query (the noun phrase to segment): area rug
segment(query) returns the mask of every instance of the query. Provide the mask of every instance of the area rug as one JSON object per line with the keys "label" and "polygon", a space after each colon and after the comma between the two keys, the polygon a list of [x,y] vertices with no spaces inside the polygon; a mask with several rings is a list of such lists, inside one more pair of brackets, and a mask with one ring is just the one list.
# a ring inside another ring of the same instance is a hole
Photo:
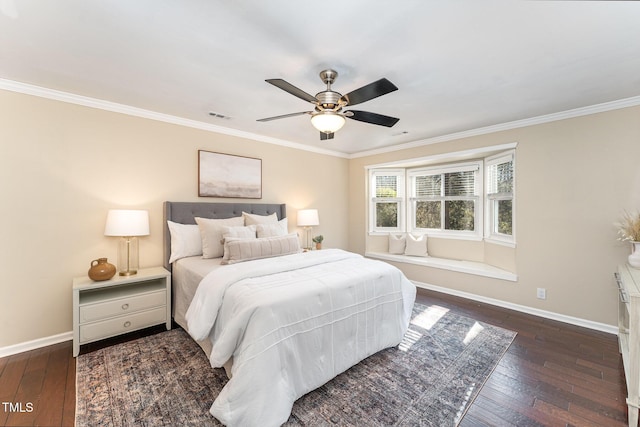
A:
{"label": "area rug", "polygon": [[[515,337],[513,332],[452,313],[440,306],[415,304],[410,328],[399,346],[384,350],[366,359],[324,385],[296,401],[286,426],[356,425],[365,426],[456,426]],[[81,355],[77,359],[76,386],[76,426],[218,426],[222,425],[207,411],[227,380],[224,370],[211,368],[204,353],[183,329],[179,328]]]}

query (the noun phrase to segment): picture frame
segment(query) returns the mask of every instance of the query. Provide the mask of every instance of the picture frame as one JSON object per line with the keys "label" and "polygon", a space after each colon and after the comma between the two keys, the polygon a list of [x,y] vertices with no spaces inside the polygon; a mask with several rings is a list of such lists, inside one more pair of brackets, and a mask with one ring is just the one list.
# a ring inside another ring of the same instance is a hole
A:
{"label": "picture frame", "polygon": [[221,153],[202,150],[198,150],[198,193],[199,197],[241,198],[256,199],[262,199],[262,159]]}

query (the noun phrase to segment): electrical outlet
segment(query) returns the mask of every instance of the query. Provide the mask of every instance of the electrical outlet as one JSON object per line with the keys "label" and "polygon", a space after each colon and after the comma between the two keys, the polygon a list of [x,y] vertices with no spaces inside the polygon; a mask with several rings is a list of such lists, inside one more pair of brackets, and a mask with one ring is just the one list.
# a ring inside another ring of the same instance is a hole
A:
{"label": "electrical outlet", "polygon": [[537,298],[540,299],[545,300],[546,298],[546,289],[544,288],[537,288]]}

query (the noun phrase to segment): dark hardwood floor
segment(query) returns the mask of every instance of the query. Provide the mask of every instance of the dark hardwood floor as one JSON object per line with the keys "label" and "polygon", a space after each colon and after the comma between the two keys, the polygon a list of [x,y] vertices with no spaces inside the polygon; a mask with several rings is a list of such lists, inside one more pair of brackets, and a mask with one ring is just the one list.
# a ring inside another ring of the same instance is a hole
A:
{"label": "dark hardwood floor", "polygon": [[[435,292],[419,290],[418,301],[424,304],[442,306],[459,314],[516,331],[518,335],[463,419],[459,426],[624,426],[627,422],[625,398],[626,392],[622,363],[615,336]],[[0,426],[72,426],[74,422],[75,398],[75,360],[72,356],[71,341],[0,359]],[[135,334],[83,347],[83,352],[140,336]],[[142,332],[147,334],[160,332],[164,328],[155,328]]]}

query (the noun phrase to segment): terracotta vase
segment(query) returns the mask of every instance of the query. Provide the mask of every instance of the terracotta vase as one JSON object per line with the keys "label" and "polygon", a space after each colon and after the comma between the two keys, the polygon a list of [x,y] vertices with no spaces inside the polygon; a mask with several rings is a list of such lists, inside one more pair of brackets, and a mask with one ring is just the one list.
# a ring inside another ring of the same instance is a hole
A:
{"label": "terracotta vase", "polygon": [[95,281],[102,281],[111,279],[115,275],[116,271],[116,267],[114,265],[107,262],[107,258],[99,258],[91,262],[91,267],[88,272],[89,278]]}
{"label": "terracotta vase", "polygon": [[316,243],[315,245],[317,250],[320,250],[322,248],[322,244],[320,243]]}

